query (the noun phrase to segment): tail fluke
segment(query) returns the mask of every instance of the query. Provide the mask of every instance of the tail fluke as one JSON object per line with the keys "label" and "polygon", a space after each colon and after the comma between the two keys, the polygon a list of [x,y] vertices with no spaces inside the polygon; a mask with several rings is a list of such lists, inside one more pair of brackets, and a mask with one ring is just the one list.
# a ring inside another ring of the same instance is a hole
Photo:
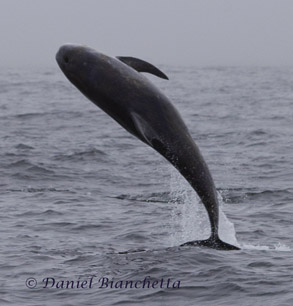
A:
{"label": "tail fluke", "polygon": [[180,246],[198,246],[207,247],[219,250],[240,250],[240,248],[236,246],[234,246],[225,242],[224,242],[219,238],[209,237],[211,238],[205,240],[191,241],[183,244]]}

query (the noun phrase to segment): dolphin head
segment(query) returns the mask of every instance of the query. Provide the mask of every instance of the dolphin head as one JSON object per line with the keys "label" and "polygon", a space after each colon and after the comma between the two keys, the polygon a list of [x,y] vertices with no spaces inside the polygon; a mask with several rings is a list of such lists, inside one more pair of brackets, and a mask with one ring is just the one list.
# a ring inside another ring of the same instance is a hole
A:
{"label": "dolphin head", "polygon": [[84,66],[87,66],[89,60],[89,56],[91,49],[85,46],[69,44],[67,44],[60,47],[56,55],[56,60],[59,66],[66,76],[69,76],[76,73],[76,72]]}
{"label": "dolphin head", "polygon": [[[137,107],[137,103],[156,98],[161,93],[144,77],[138,71],[147,71],[158,74],[156,68],[146,62],[132,58],[127,57],[123,57],[122,60],[105,55],[89,47],[80,45],[67,44],[60,47],[56,55],[56,60],[61,70],[73,85],[78,89],[90,100],[96,105],[107,113],[117,121],[124,126],[128,124],[122,124],[122,121],[130,120],[129,117],[132,110]],[[142,65],[148,69],[142,69]]]}
{"label": "dolphin head", "polygon": [[68,79],[72,83],[86,96],[91,100],[96,99],[100,91],[102,93],[104,87],[107,80],[107,76],[111,70],[111,58],[86,46],[70,44],[61,46],[56,55],[56,60],[60,68]]}

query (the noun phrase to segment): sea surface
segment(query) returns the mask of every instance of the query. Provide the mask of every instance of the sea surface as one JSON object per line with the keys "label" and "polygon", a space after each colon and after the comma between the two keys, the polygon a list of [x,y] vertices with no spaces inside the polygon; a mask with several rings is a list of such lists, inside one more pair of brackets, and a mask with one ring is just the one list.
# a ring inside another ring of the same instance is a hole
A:
{"label": "sea surface", "polygon": [[0,68],[0,216],[1,245],[0,250],[0,305],[56,306],[79,305],[107,306],[114,305],[175,305],[186,306],[255,305],[278,306],[293,305],[293,107],[293,68],[277,67],[159,67],[169,76],[170,82],[148,76],[170,99],[180,112],[208,164],[216,184],[221,205],[220,233],[223,240],[241,246],[241,251],[220,251],[208,248],[178,246],[183,242],[208,238],[210,228],[205,210],[195,193],[178,173],[159,154],[124,130],[111,118],[84,97],[68,81],[57,66],[48,68]]}

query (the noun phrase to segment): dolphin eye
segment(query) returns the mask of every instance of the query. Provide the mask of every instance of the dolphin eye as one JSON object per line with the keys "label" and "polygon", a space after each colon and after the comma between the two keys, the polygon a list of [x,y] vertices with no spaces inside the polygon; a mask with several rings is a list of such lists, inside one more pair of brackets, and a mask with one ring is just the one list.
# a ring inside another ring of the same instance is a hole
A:
{"label": "dolphin eye", "polygon": [[64,61],[65,63],[69,63],[69,59],[68,56],[64,56]]}

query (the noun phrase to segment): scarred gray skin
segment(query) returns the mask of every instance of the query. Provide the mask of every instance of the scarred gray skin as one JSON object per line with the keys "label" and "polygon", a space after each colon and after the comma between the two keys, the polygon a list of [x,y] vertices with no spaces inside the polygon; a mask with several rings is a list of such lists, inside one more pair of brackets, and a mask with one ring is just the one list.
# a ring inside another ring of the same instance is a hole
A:
{"label": "scarred gray skin", "polygon": [[188,242],[182,245],[193,245],[206,246],[218,249],[235,250],[239,248],[221,241],[218,236],[219,215],[217,193],[213,180],[208,167],[180,115],[168,98],[145,77],[140,73],[117,59],[105,55],[85,46],[75,45],[63,45],[55,56],[59,66],[68,79],[90,100],[108,114],[129,132],[154,149],[167,159],[183,176],[198,194],[208,213],[211,226],[211,237],[206,240]]}

